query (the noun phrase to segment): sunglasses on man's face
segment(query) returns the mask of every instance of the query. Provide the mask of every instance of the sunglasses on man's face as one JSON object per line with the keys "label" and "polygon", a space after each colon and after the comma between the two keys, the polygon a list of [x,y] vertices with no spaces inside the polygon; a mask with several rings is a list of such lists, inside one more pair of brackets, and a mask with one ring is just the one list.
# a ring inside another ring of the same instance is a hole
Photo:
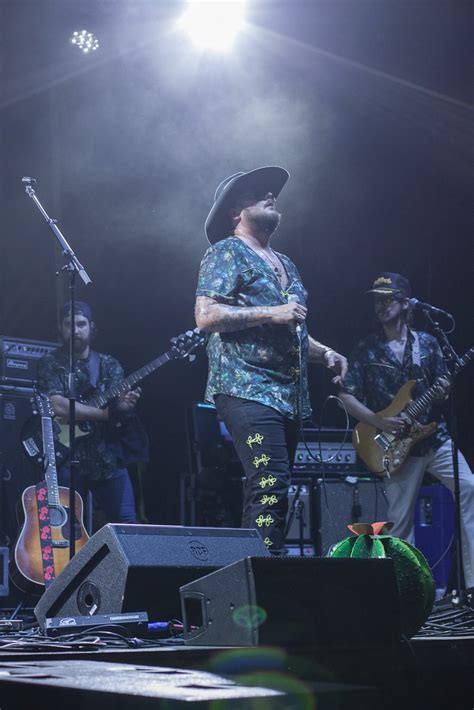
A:
{"label": "sunglasses on man's face", "polygon": [[386,305],[396,302],[401,302],[402,300],[400,297],[392,295],[385,295],[375,294],[374,299],[375,303],[378,303]]}

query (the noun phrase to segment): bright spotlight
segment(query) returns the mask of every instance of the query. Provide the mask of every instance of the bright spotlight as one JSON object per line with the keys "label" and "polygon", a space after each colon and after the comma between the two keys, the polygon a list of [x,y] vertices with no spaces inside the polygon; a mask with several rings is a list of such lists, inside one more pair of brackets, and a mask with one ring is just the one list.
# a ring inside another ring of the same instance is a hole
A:
{"label": "bright spotlight", "polygon": [[245,24],[245,7],[246,3],[242,0],[187,0],[187,8],[179,23],[180,28],[188,33],[195,45],[201,49],[224,51],[230,49],[236,36],[243,28]]}
{"label": "bright spotlight", "polygon": [[80,31],[74,31],[70,41],[76,46],[84,53],[88,53],[96,50],[99,46],[99,41],[95,35],[85,30]]}

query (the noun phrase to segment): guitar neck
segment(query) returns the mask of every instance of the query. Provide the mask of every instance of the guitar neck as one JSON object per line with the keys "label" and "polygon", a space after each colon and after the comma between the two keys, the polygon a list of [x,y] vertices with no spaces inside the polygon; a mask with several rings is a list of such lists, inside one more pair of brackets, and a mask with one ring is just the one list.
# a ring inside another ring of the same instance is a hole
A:
{"label": "guitar neck", "polygon": [[59,507],[60,503],[55,454],[55,447],[53,427],[52,422],[52,418],[48,416],[42,416],[42,425],[43,451],[45,459],[45,478],[48,495],[48,502],[49,506],[55,506]]}
{"label": "guitar neck", "polygon": [[168,351],[147,364],[135,372],[130,375],[119,384],[110,388],[103,393],[97,393],[90,398],[87,402],[89,406],[100,408],[106,406],[112,399],[116,398],[150,374],[169,361],[174,357],[172,351]]}
{"label": "guitar neck", "polygon": [[474,348],[471,348],[459,361],[456,365],[454,375],[444,375],[443,378],[438,378],[432,386],[422,395],[410,404],[406,409],[407,414],[416,419],[431,405],[438,395],[438,388],[440,380],[441,379],[447,380],[450,384],[452,381],[454,376],[472,360],[474,356]]}

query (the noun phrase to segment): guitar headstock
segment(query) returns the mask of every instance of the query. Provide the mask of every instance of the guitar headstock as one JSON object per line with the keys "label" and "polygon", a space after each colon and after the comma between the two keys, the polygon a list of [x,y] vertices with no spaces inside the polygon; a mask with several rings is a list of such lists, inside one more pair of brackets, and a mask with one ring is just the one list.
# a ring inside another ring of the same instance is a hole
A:
{"label": "guitar headstock", "polygon": [[454,370],[455,374],[458,374],[460,370],[467,366],[474,358],[474,346],[472,346],[461,358],[459,363],[456,363]]}
{"label": "guitar headstock", "polygon": [[189,330],[171,339],[172,346],[171,351],[172,356],[178,359],[186,358],[188,357],[193,360],[195,356],[191,354],[200,346],[204,345],[206,338],[205,334],[197,328],[193,330]]}
{"label": "guitar headstock", "polygon": [[43,417],[54,417],[54,414],[49,397],[48,396],[37,391],[35,391],[33,398],[33,404],[35,413]]}

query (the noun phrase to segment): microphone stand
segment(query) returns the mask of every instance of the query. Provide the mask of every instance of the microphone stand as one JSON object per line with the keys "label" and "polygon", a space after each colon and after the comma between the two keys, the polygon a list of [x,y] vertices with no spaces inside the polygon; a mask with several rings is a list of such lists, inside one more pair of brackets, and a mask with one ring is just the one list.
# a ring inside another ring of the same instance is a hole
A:
{"label": "microphone stand", "polygon": [[425,316],[429,322],[440,344],[445,362],[452,375],[450,398],[450,430],[452,441],[452,455],[454,486],[455,516],[455,530],[456,588],[452,595],[452,604],[457,607],[468,606],[467,592],[465,586],[462,582],[462,572],[463,568],[462,553],[461,507],[460,494],[459,469],[458,447],[457,443],[458,437],[458,430],[457,415],[455,405],[455,393],[456,367],[460,365],[460,358],[449,342],[446,334],[437,321],[434,321],[428,309],[422,309]]}
{"label": "microphone stand", "polygon": [[76,391],[74,374],[75,370],[75,287],[76,273],[80,276],[85,285],[91,284],[91,280],[86,271],[77,258],[71,247],[57,226],[57,221],[49,217],[36,195],[33,185],[37,182],[35,178],[23,177],[22,182],[25,186],[25,192],[32,199],[59,243],[66,263],[61,270],[69,274],[70,314],[71,324],[69,342],[69,364],[68,383],[69,417],[70,479],[69,488],[69,556],[70,560],[75,554],[76,524],[75,505],[76,479],[76,471],[79,462],[76,460],[75,431],[76,418],[75,413]]}

